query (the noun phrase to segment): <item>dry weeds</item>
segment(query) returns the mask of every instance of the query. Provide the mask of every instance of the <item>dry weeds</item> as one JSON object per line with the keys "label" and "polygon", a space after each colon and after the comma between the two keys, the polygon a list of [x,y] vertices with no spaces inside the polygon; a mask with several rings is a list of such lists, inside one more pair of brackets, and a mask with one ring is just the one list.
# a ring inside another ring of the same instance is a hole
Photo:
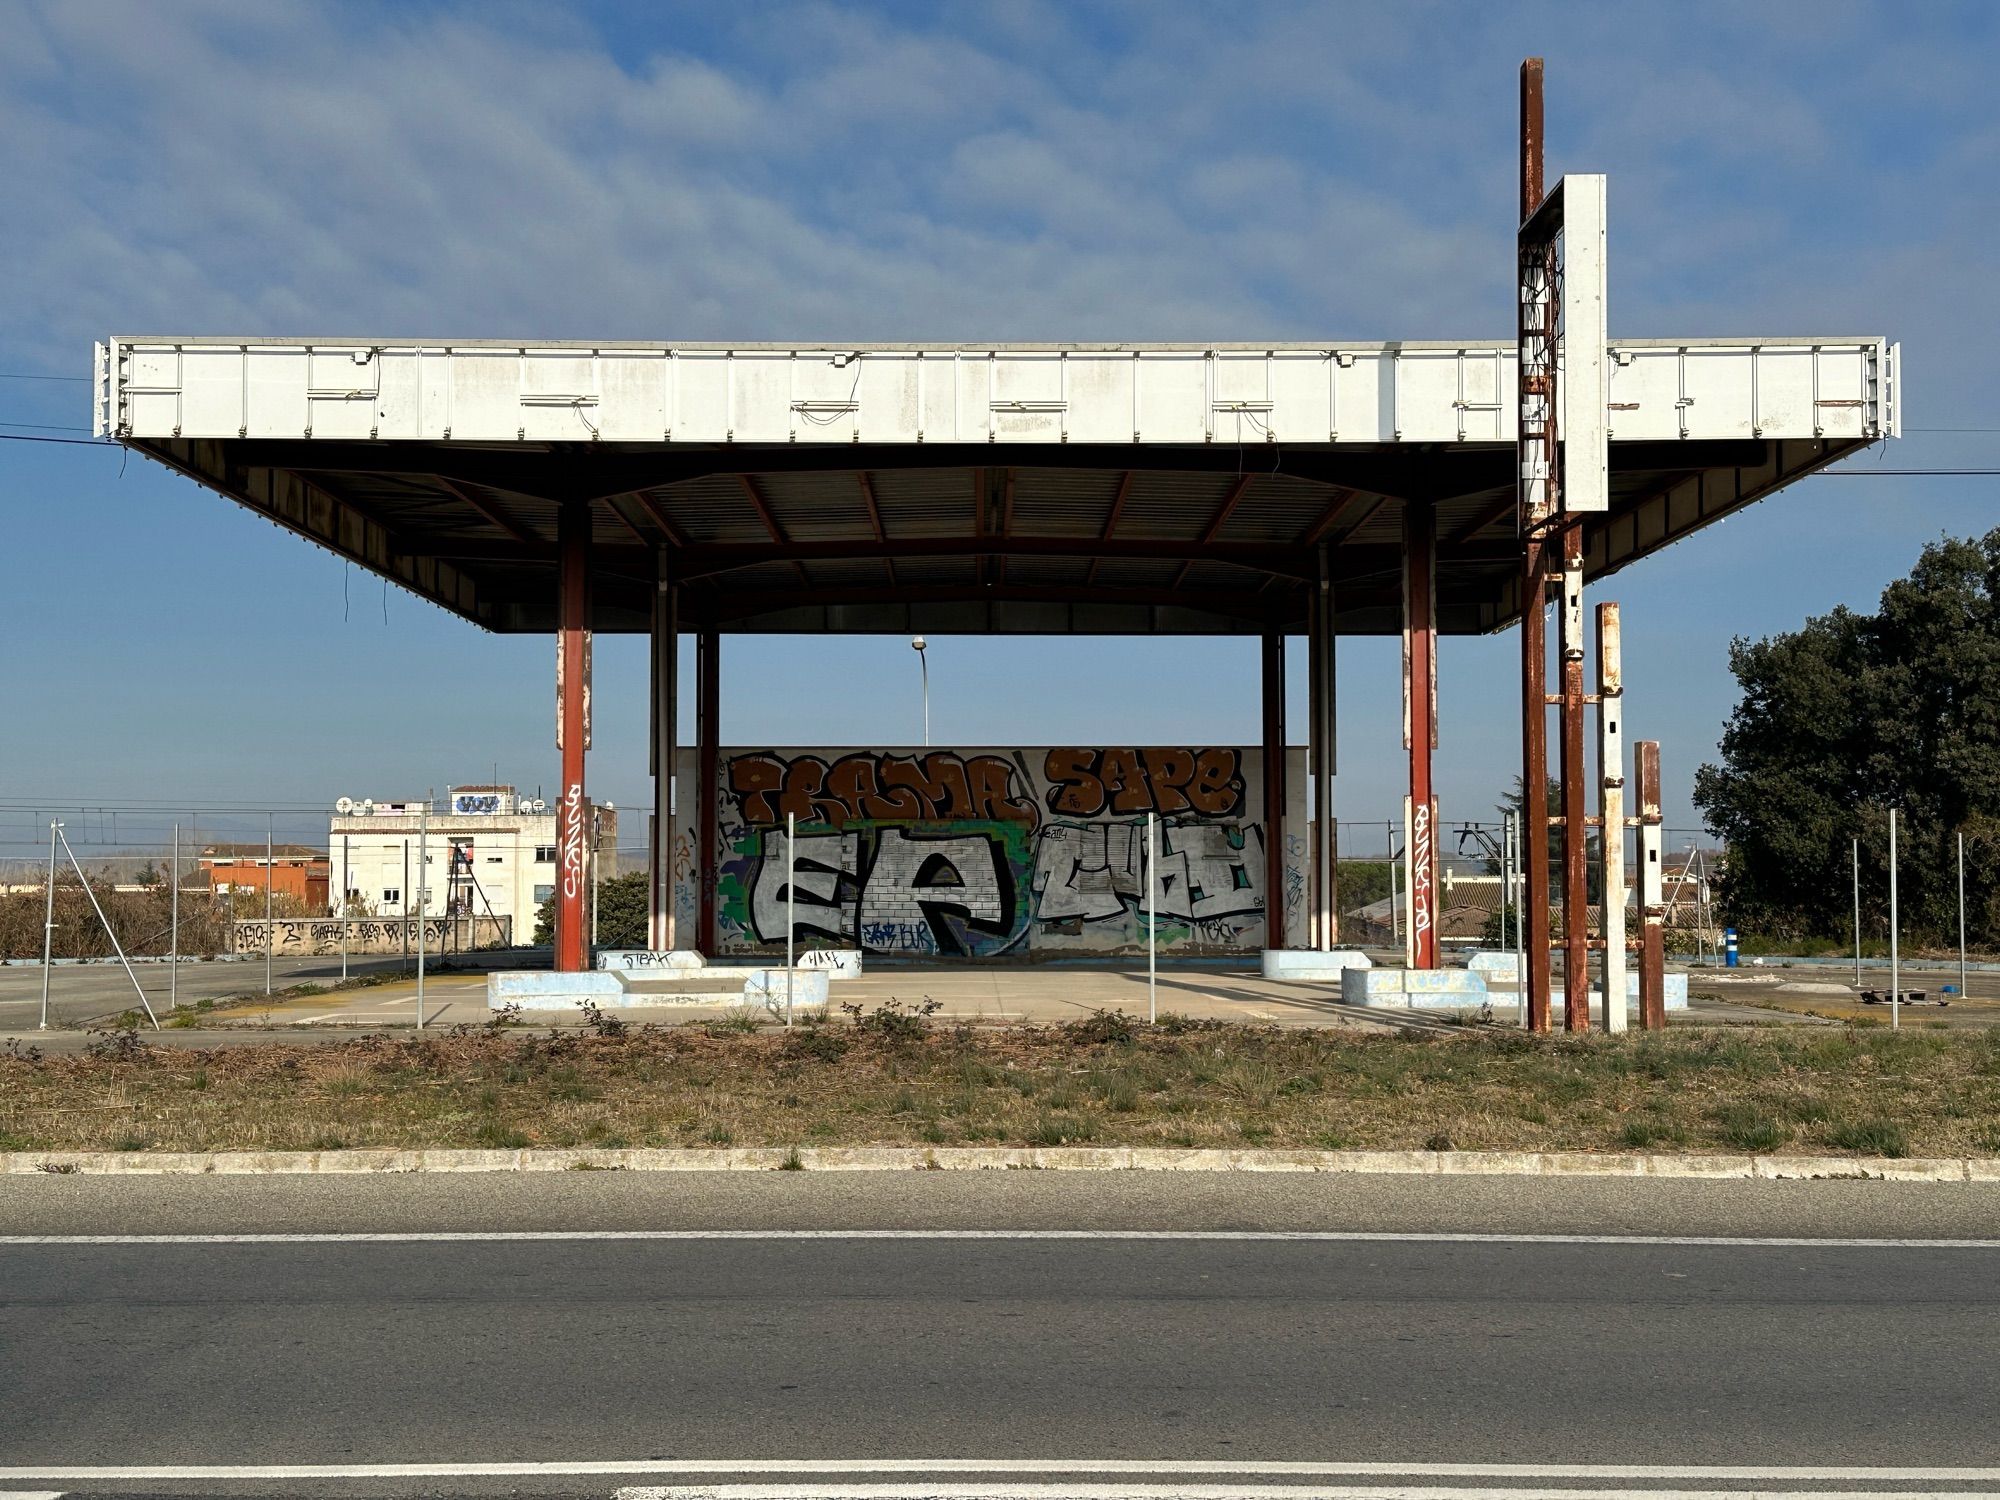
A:
{"label": "dry weeds", "polygon": [[1074,1144],[1594,1150],[1767,1150],[1933,1156],[2000,1154],[2000,1031],[1688,1028],[1660,1035],[1535,1038],[1504,1028],[1390,1035],[1099,1018],[1065,1027],[995,1030],[844,1022],[748,1034],[718,1026],[639,1027],[617,1036],[478,1028],[430,1038],[372,1035],[335,1043],[193,1050],[109,1034],[83,1056],[0,1055],[0,1149],[198,1149],[578,1145]]}

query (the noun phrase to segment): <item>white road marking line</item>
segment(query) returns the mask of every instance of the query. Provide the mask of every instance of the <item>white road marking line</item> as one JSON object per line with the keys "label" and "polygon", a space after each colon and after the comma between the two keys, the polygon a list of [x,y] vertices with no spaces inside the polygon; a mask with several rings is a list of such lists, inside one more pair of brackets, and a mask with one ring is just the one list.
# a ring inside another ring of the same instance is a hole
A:
{"label": "white road marking line", "polygon": [[[0,1468],[0,1481],[249,1480],[620,1475],[841,1474],[1101,1474],[1296,1477],[1366,1477],[1518,1479],[1526,1480],[1761,1481],[1789,1484],[1836,1483],[1989,1483],[2000,1481],[2000,1467],[1856,1467],[1527,1464],[1061,1459],[643,1460],[591,1460],[434,1463],[242,1465],[21,1466]],[[923,1495],[947,1493],[940,1486],[920,1486]]]}
{"label": "white road marking line", "polygon": [[1583,1245],[1644,1247],[1927,1250],[1942,1249],[2000,1250],[2000,1239],[1905,1239],[1567,1234],[1305,1230],[981,1229],[902,1229],[720,1228],[694,1229],[394,1231],[0,1235],[0,1246],[77,1245],[182,1245],[261,1244],[759,1241],[913,1241],[1245,1243],[1365,1243]]}
{"label": "white road marking line", "polygon": [[[1835,1490],[1750,1491],[1741,1489],[1575,1488],[1534,1488],[1509,1484],[1498,1488],[1490,1484],[1447,1486],[1202,1485],[997,1484],[845,1484],[636,1486],[615,1490],[615,1500],[1478,1500],[1498,1494],[1509,1500],[1708,1500],[1754,1500],[1780,1493],[1826,1500],[1934,1500],[1939,1491]],[[1953,1490],[1950,1495],[1976,1497],[1993,1492]]]}

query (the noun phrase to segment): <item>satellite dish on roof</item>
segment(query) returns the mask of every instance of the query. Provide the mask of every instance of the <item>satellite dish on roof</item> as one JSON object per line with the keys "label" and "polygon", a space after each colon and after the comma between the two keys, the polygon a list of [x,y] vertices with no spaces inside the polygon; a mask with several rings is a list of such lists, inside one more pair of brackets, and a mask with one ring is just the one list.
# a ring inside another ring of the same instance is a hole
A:
{"label": "satellite dish on roof", "polygon": [[351,814],[355,805],[351,798],[343,796],[336,801],[335,806],[336,812],[342,815]]}

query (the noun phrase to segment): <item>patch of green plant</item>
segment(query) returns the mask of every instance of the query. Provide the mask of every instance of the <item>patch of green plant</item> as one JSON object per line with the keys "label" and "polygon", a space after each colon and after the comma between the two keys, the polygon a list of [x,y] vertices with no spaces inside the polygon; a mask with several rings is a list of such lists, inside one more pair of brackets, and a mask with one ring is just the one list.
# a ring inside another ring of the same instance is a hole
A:
{"label": "patch of green plant", "polygon": [[1877,1117],[1856,1121],[1838,1121],[1831,1124],[1824,1134],[1828,1144],[1838,1149],[1855,1151],[1864,1154],[1892,1158],[1901,1158],[1909,1155],[1909,1142],[1904,1128],[1895,1121]]}
{"label": "patch of green plant", "polygon": [[1790,1133],[1782,1124],[1755,1104],[1732,1103],[1716,1110],[1710,1115],[1717,1127],[1717,1134],[1726,1143],[1744,1150],[1759,1151],[1774,1149],[1788,1139]]}
{"label": "patch of green plant", "polygon": [[1098,1123],[1088,1115],[1041,1114],[1026,1133],[1026,1139],[1031,1145],[1058,1146],[1092,1141],[1098,1133]]}

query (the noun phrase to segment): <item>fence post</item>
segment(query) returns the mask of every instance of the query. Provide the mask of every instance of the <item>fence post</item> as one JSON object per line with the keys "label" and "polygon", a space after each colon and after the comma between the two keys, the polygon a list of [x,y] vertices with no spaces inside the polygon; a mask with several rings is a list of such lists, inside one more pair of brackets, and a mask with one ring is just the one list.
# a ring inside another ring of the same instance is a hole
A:
{"label": "fence post", "polygon": [[177,984],[179,955],[178,936],[179,892],[179,830],[177,821],[173,827],[173,850],[170,877],[171,882],[170,903],[170,949],[169,962],[170,984],[170,1010],[178,1009]]}
{"label": "fence post", "polygon": [[426,937],[425,926],[428,893],[427,880],[428,876],[427,829],[430,793],[427,789],[427,798],[420,811],[420,832],[418,858],[417,947],[416,1029],[420,1031],[424,1028]]}
{"label": "fence post", "polygon": [[1892,1029],[1898,1029],[1900,1004],[1898,871],[1897,860],[1896,809],[1892,807],[1889,811],[1889,837],[1888,846],[1889,862],[1890,946]]}
{"label": "fence post", "polygon": [[267,853],[265,869],[266,901],[265,920],[266,994],[269,998],[273,993],[272,961],[273,951],[273,919],[274,913],[272,895],[274,880],[273,835],[273,815],[267,811]]}
{"label": "fence post", "polygon": [[50,853],[45,898],[44,947],[39,1029],[46,1030],[48,1026],[52,956],[54,883],[56,864],[56,853],[60,824],[52,818],[50,840]]}
{"label": "fence post", "polygon": [[1965,908],[1964,863],[1964,842],[1962,830],[1957,834],[1957,887],[1959,954],[1959,996],[1962,1002],[1967,995],[1967,954]]}
{"label": "fence post", "polygon": [[795,870],[796,822],[794,813],[787,812],[786,879],[786,996],[785,1023],[788,1028],[792,1024],[794,1001],[795,950]]}
{"label": "fence post", "polygon": [[1859,862],[1859,840],[1857,836],[1852,842],[1853,902],[1853,932],[1855,955],[1855,987],[1858,992],[1862,984],[1862,941],[1860,927],[1860,885]]}
{"label": "fence post", "polygon": [[1147,818],[1147,843],[1146,858],[1147,880],[1149,1024],[1157,1024],[1157,909],[1156,900],[1157,882],[1156,871],[1158,846],[1156,813],[1149,812]]}

